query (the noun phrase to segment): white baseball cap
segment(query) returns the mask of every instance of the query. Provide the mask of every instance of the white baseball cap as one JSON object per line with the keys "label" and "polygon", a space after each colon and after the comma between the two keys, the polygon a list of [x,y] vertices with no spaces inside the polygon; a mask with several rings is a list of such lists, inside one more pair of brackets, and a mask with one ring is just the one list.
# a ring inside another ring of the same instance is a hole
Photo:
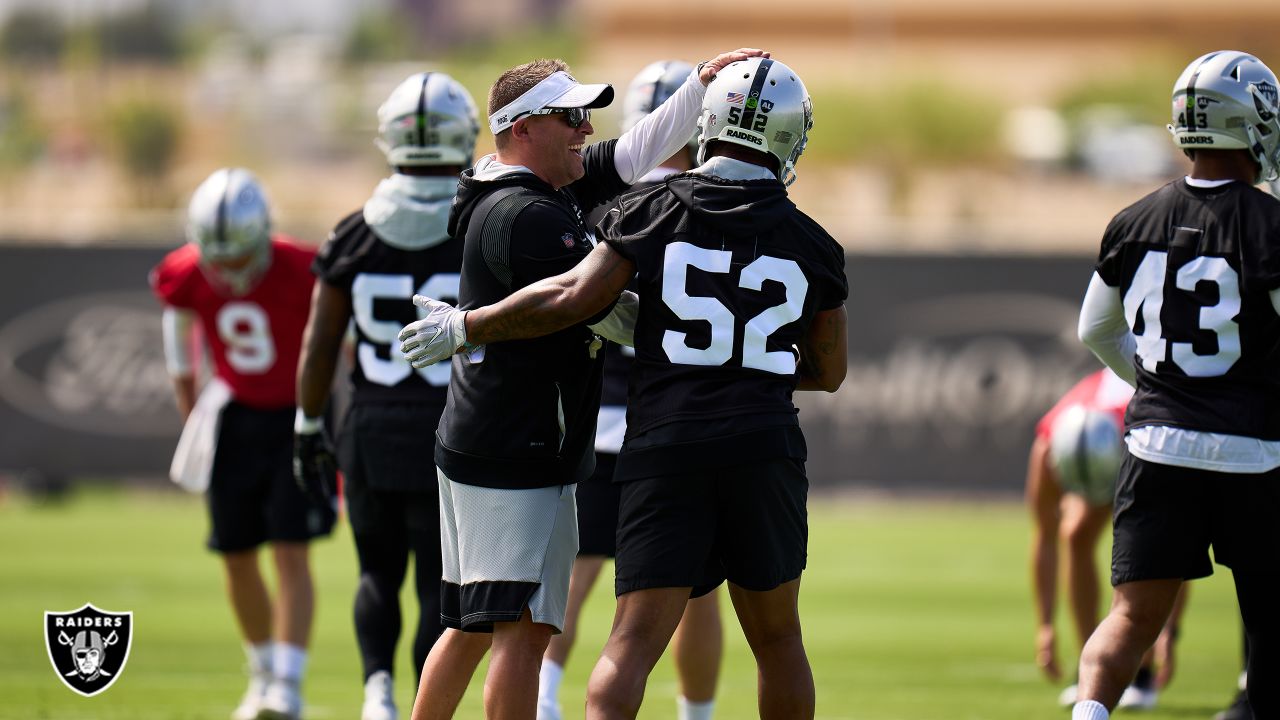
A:
{"label": "white baseball cap", "polygon": [[512,126],[517,119],[545,108],[600,108],[610,104],[615,96],[611,84],[580,84],[566,71],[556,71],[510,103],[489,116],[490,129],[495,136]]}

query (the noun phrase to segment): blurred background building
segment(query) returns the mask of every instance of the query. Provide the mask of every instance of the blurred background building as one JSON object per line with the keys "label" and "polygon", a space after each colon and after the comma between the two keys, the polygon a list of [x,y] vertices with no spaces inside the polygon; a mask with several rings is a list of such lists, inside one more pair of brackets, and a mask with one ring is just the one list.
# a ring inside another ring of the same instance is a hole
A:
{"label": "blurred background building", "polygon": [[[852,248],[988,249],[1027,246],[1077,251],[1090,244],[1112,209],[1153,181],[1175,175],[1180,162],[1163,135],[1168,89],[1180,66],[1197,53],[1230,46],[1269,56],[1280,3],[1244,0],[1206,11],[1191,0],[1052,0],[1035,4],[1003,0],[800,0],[782,3],[707,0],[694,9],[680,0],[633,2],[570,0],[496,0],[484,4],[422,0],[300,0],[203,2],[199,0],[0,0],[0,206],[6,219],[3,236],[83,242],[92,239],[162,240],[176,229],[174,212],[194,183],[214,167],[235,162],[258,169],[273,192],[283,225],[308,238],[321,239],[330,219],[360,201],[381,170],[370,146],[373,107],[398,78],[417,67],[438,67],[454,73],[482,100],[493,77],[504,67],[535,56],[563,56],[581,77],[623,83],[653,57],[699,58],[738,44],[766,46],[803,74],[815,98],[816,127],[795,193]],[[600,136],[615,135],[616,115],[603,113]]]}

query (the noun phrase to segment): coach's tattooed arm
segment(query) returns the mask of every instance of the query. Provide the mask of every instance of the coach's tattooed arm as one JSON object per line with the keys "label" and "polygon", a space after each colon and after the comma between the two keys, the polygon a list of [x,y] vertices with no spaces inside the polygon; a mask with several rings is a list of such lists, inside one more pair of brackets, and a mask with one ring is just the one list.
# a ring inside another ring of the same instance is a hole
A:
{"label": "coach's tattooed arm", "polygon": [[634,264],[611,248],[607,243],[601,243],[571,271],[528,285],[497,303],[466,312],[466,341],[472,345],[543,336],[595,317],[621,294],[636,271]]}
{"label": "coach's tattooed arm", "polygon": [[843,305],[832,310],[820,311],[816,314],[800,351],[798,390],[821,390],[834,393],[843,382],[847,371],[847,314]]}

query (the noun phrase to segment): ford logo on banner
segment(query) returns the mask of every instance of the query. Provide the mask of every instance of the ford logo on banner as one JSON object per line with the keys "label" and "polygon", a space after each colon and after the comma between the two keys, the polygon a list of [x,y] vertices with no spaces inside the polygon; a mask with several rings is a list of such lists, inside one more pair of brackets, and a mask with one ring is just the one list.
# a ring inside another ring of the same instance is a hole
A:
{"label": "ford logo on banner", "polygon": [[127,437],[172,437],[175,425],[171,389],[163,358],[158,307],[148,291],[87,294],[30,308],[0,326],[0,399],[32,418],[61,429],[87,433]]}
{"label": "ford logo on banner", "polygon": [[102,477],[164,477],[181,426],[163,356],[159,306],[146,285],[147,272],[165,253],[159,248],[0,246],[0,428],[0,469],[30,471],[52,475]]}

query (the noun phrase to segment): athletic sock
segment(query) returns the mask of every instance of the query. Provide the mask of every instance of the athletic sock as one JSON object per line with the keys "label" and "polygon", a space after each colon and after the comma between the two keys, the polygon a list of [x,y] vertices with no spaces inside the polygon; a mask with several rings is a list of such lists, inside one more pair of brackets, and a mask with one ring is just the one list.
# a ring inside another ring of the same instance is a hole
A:
{"label": "athletic sock", "polygon": [[307,651],[303,648],[283,641],[274,643],[274,649],[272,666],[275,677],[297,683],[300,682],[304,673],[307,660]]}
{"label": "athletic sock", "polygon": [[539,675],[539,691],[537,709],[538,720],[560,720],[560,707],[558,699],[558,692],[564,672],[563,667],[554,661],[543,657]]}
{"label": "athletic sock", "polygon": [[689,701],[683,696],[677,697],[678,711],[678,720],[709,720],[713,717],[714,703],[714,699],[702,702]]}
{"label": "athletic sock", "polygon": [[245,644],[245,650],[251,674],[271,674],[273,663],[272,661],[273,645],[270,641],[253,644]]}
{"label": "athletic sock", "polygon": [[1152,689],[1154,682],[1154,676],[1151,666],[1143,666],[1139,668],[1132,684],[1133,686],[1143,690],[1148,690]]}
{"label": "athletic sock", "polygon": [[1104,705],[1092,700],[1086,700],[1077,703],[1073,708],[1072,713],[1072,720],[1109,720],[1109,714]]}

